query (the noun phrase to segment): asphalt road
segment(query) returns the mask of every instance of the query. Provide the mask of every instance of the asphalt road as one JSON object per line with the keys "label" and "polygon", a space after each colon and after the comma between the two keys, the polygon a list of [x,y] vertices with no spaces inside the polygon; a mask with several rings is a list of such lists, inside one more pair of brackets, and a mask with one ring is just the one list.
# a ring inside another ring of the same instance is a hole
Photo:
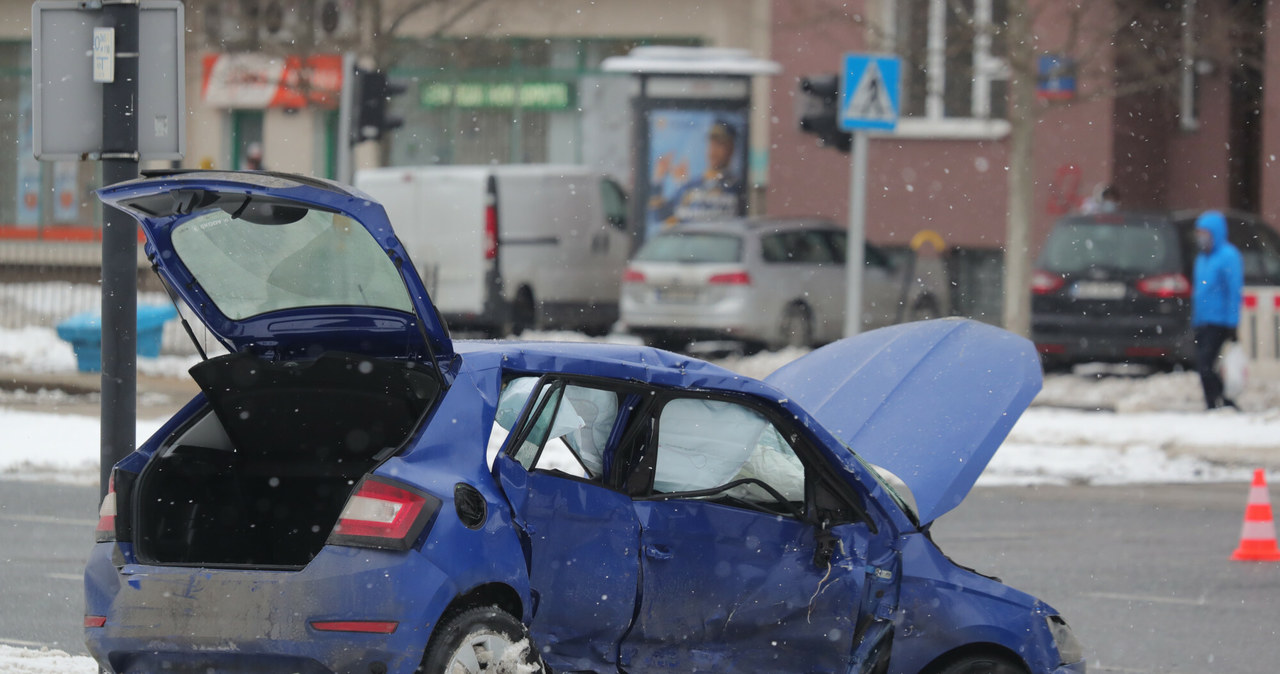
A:
{"label": "asphalt road", "polygon": [[[935,524],[934,539],[954,559],[1040,597],[1064,613],[1087,649],[1090,673],[1261,674],[1280,671],[1280,564],[1230,562],[1228,558],[1237,545],[1247,491],[1247,484],[1131,487],[1070,487],[977,489],[958,509]],[[83,655],[81,569],[92,541],[97,489],[0,481],[0,644],[48,646]]]}
{"label": "asphalt road", "polygon": [[1280,670],[1280,563],[1235,562],[1228,560],[1238,543],[1248,489],[1246,484],[977,489],[958,509],[935,524],[934,540],[955,560],[1038,596],[1063,613],[1086,648],[1090,673],[1269,674]]}
{"label": "asphalt road", "polygon": [[98,503],[98,488],[0,481],[0,644],[31,647],[47,646],[76,654],[87,654],[83,641],[83,569],[94,540]]}

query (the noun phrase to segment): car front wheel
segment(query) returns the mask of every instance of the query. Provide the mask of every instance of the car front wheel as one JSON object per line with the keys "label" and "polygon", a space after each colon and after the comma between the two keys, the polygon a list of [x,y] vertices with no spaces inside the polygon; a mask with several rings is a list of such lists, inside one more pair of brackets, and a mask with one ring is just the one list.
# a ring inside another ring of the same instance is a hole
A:
{"label": "car front wheel", "polygon": [[997,654],[977,654],[965,656],[951,663],[939,671],[939,674],[1026,674],[1026,669],[1019,663],[1005,656]]}
{"label": "car front wheel", "polygon": [[536,674],[544,671],[541,661],[533,647],[526,628],[519,620],[494,605],[465,610],[444,622],[433,636],[419,671],[423,674],[478,674],[484,672],[495,674]]}

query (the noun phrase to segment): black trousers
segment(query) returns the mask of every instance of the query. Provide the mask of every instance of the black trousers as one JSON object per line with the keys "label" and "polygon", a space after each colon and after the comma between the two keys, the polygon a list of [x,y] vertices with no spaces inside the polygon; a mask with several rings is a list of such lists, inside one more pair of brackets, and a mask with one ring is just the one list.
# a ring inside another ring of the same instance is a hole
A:
{"label": "black trousers", "polygon": [[1228,327],[1216,325],[1202,325],[1194,327],[1194,334],[1197,371],[1201,380],[1206,407],[1210,410],[1233,402],[1224,397],[1224,382],[1214,368],[1222,348],[1231,331]]}

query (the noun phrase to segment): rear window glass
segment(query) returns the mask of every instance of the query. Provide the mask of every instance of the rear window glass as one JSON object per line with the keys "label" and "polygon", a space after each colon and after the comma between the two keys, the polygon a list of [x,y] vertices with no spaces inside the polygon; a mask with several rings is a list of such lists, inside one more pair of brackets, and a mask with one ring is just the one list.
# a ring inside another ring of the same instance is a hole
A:
{"label": "rear window glass", "polygon": [[730,234],[688,233],[668,233],[657,236],[645,243],[635,257],[637,261],[691,263],[733,263],[740,262],[742,257],[742,237]]}
{"label": "rear window glass", "polygon": [[287,308],[311,306],[361,306],[387,308],[411,313],[413,308],[405,286],[393,262],[365,228],[347,216],[313,209],[292,223],[264,225],[238,219],[221,210],[208,210],[178,225],[171,236],[175,252],[224,315],[233,320]]}
{"label": "rear window glass", "polygon": [[1136,222],[1119,223],[1061,222],[1054,228],[1041,254],[1038,266],[1044,270],[1060,273],[1082,272],[1093,268],[1145,274],[1177,270],[1179,266],[1177,231],[1166,222]]}

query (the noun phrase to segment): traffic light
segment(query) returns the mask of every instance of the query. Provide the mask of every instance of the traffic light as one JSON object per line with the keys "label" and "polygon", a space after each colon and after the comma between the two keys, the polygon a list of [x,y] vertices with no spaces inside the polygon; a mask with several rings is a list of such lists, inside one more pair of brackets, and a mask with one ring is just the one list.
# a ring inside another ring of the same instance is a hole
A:
{"label": "traffic light", "polygon": [[355,70],[355,123],[352,132],[352,142],[356,143],[371,140],[380,140],[386,133],[403,125],[404,119],[389,114],[388,105],[392,97],[406,92],[408,88],[406,84],[388,79],[382,71],[361,69],[358,66]]}
{"label": "traffic light", "polygon": [[838,121],[839,93],[839,79],[836,74],[807,76],[800,78],[801,104],[799,115],[799,126],[802,132],[818,135],[819,144],[825,147],[833,147],[842,152],[849,152],[851,148],[851,133],[840,130]]}

